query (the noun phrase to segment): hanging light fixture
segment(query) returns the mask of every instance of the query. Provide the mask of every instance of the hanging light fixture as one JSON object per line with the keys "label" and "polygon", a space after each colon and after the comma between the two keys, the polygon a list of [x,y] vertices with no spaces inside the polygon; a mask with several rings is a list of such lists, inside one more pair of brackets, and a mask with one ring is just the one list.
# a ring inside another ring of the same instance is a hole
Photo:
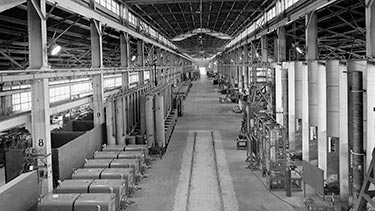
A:
{"label": "hanging light fixture", "polygon": [[137,58],[136,55],[133,55],[131,59],[131,60],[133,63],[136,59]]}
{"label": "hanging light fixture", "polygon": [[61,51],[62,47],[59,45],[55,43],[54,43],[49,47],[50,53],[53,57],[54,56],[56,55]]}
{"label": "hanging light fixture", "polygon": [[298,43],[293,43],[292,45],[293,49],[294,47],[296,51],[300,54],[304,54],[304,50],[300,47]]}
{"label": "hanging light fixture", "polygon": [[301,54],[303,54],[304,53],[302,49],[301,48],[297,46],[296,49],[297,52]]}
{"label": "hanging light fixture", "polygon": [[260,55],[257,51],[256,53],[256,57],[259,58],[260,58]]}

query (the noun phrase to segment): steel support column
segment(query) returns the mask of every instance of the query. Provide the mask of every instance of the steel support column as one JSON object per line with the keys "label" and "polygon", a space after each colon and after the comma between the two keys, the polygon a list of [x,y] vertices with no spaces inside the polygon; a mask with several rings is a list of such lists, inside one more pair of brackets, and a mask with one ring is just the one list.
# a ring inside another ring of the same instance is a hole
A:
{"label": "steel support column", "polygon": [[[156,48],[156,66],[160,67],[162,64],[162,52],[160,48]],[[161,81],[162,81],[162,77],[161,70],[162,69],[158,68],[156,70],[156,85],[160,85]]]}
{"label": "steel support column", "polygon": [[317,38],[318,34],[318,25],[317,16],[316,12],[312,12],[307,15],[306,16],[306,40],[307,50],[307,54],[306,56],[308,61],[311,60],[316,60],[318,56],[318,47],[317,42],[318,42]]}
{"label": "steel support column", "polygon": [[148,65],[151,67],[149,75],[149,80],[152,85],[155,85],[155,63],[154,56],[155,58],[154,51],[154,47],[152,46],[148,56],[150,59],[150,63]]}
{"label": "steel support column", "polygon": [[[139,39],[137,41],[137,64],[139,67],[143,67],[145,66],[144,61],[144,41]],[[144,72],[143,70],[138,72],[139,76],[138,84],[141,85],[145,84],[144,83]]]}
{"label": "steel support column", "polygon": [[[103,68],[103,51],[102,53],[103,48],[102,43],[102,28],[100,22],[93,19],[90,20],[91,44],[91,64],[92,68]],[[92,80],[93,82],[93,102],[94,124],[96,126],[101,125],[104,121],[104,91],[103,74],[99,74],[94,76]],[[90,0],[90,8],[95,9],[95,0]]]}
{"label": "steel support column", "polygon": [[237,70],[236,73],[237,77],[236,82],[238,85],[237,85],[240,90],[242,87],[242,64],[241,66],[242,60],[241,62],[242,58],[242,48],[238,48],[236,51],[236,62],[237,60],[236,65],[237,66],[236,69]]}
{"label": "steel support column", "polygon": [[277,56],[278,54],[277,59],[276,61],[281,62],[286,61],[286,55],[287,51],[286,42],[286,31],[285,26],[281,26],[283,27],[279,27],[277,31],[278,38],[277,41],[277,53],[278,51]]}
{"label": "steel support column", "polygon": [[243,59],[243,63],[245,64],[244,69],[244,87],[242,87],[248,90],[249,88],[249,69],[248,64],[250,59],[249,58],[248,45],[244,45],[243,54],[244,54]]}
{"label": "steel support column", "polygon": [[267,35],[265,35],[261,37],[261,54],[262,62],[264,63],[268,62],[268,39]]}
{"label": "steel support column", "polygon": [[[31,119],[32,125],[31,130],[33,141],[33,146],[36,154],[40,155],[37,162],[39,179],[39,190],[42,197],[53,190],[52,160],[51,141],[50,128],[49,91],[48,87],[49,83],[48,79],[42,79],[38,80],[31,81]],[[47,46],[47,29],[45,17],[46,16],[46,4],[45,0],[35,0],[35,8],[31,1],[27,2],[28,27],[29,45],[29,69],[35,69],[44,70],[48,67]],[[40,17],[38,13],[39,10],[44,17]]]}
{"label": "steel support column", "polygon": [[366,47],[367,57],[371,58],[375,58],[375,38],[374,40],[375,34],[375,1],[373,0],[366,0]]}
{"label": "steel support column", "polygon": [[[120,37],[120,47],[121,67],[129,67],[130,61],[130,45],[129,36],[127,33],[121,32]],[[122,72],[122,86],[123,90],[125,90],[129,88],[129,74],[128,72],[124,72],[123,74]]]}

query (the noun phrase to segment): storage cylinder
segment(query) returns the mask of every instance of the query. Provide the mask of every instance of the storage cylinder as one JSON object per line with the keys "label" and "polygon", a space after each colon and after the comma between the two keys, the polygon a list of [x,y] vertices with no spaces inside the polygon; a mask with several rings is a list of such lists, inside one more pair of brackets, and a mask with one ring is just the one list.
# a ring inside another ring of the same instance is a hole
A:
{"label": "storage cylinder", "polygon": [[145,140],[143,135],[136,135],[136,144],[140,144],[141,145],[145,144]]}
{"label": "storage cylinder", "polygon": [[61,183],[60,183],[58,187],[54,189],[54,193],[88,193],[89,189],[89,186],[93,183],[94,179],[85,180],[83,179],[81,180],[65,180]]}
{"label": "storage cylinder", "polygon": [[94,154],[94,159],[116,159],[118,157],[119,151],[96,151]]}
{"label": "storage cylinder", "polygon": [[78,169],[72,173],[72,179],[99,179],[101,174],[104,169],[100,168],[86,168],[82,169]]}
{"label": "storage cylinder", "polygon": [[91,193],[87,194],[81,194],[77,199],[74,204],[74,211],[86,211],[90,210],[111,211],[116,211],[115,200],[115,194],[107,193]]}
{"label": "storage cylinder", "polygon": [[73,209],[74,203],[79,196],[81,194],[72,193],[70,194],[49,194],[44,197],[38,205],[38,211],[49,211],[53,210],[60,211],[73,211]]}
{"label": "storage cylinder", "polygon": [[122,180],[104,180],[100,179],[102,180],[96,180],[90,185],[89,189],[89,193],[111,193],[111,192],[115,194],[115,200],[116,210],[121,210],[125,209],[126,205],[126,201],[128,193],[128,189],[126,184],[127,183]]}
{"label": "storage cylinder", "polygon": [[129,144],[136,144],[136,137],[134,136],[130,136],[126,138],[126,142],[127,146]]}
{"label": "storage cylinder", "polygon": [[110,167],[110,163],[111,163],[113,159],[89,159],[88,161],[87,159],[84,165],[84,168],[106,168]]}

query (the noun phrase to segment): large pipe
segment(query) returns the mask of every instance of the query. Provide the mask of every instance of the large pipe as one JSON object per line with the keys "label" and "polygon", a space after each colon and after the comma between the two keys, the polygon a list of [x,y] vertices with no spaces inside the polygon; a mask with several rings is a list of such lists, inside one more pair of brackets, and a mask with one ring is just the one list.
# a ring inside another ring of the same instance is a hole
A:
{"label": "large pipe", "polygon": [[118,97],[115,101],[116,111],[116,117],[115,115],[116,123],[116,143],[120,145],[124,145],[125,143],[125,138],[124,127],[123,123],[124,123],[123,119],[124,117],[123,110],[123,106],[122,97]]}
{"label": "large pipe", "polygon": [[146,96],[144,95],[140,95],[140,100],[139,98],[140,105],[139,103],[140,109],[139,107],[140,117],[140,135],[145,135],[146,133],[146,117],[147,119],[146,115],[145,106],[146,100]]}
{"label": "large pipe", "polygon": [[[288,118],[289,120],[288,114],[288,110],[289,106],[288,101],[289,100],[288,97],[289,96],[288,89],[288,70],[286,69],[281,69],[281,73],[282,89],[282,98],[283,116],[283,124],[284,128],[288,128]],[[289,131],[287,129],[287,135]],[[288,134],[287,137],[289,137]]]}
{"label": "large pipe", "polygon": [[164,104],[163,95],[160,93],[158,93],[155,97],[155,124],[156,132],[155,130],[156,141],[156,145],[161,148],[164,148],[165,146],[165,142],[164,123]]}
{"label": "large pipe", "polygon": [[351,111],[352,119],[349,123],[352,129],[351,133],[352,147],[352,159],[353,181],[353,194],[356,198],[360,192],[363,183],[364,175],[364,145],[363,141],[364,137],[363,124],[363,79],[362,72],[354,71],[349,73],[349,78],[351,86],[351,92],[349,96],[349,99],[351,103]]}
{"label": "large pipe", "polygon": [[155,146],[155,126],[154,121],[155,121],[153,108],[154,100],[154,96],[148,95],[147,97],[146,95],[145,106],[146,125],[146,132],[148,144],[149,149],[150,148]]}
{"label": "large pipe", "polygon": [[113,113],[113,101],[109,100],[107,103],[106,110],[106,122],[107,140],[107,144],[110,145],[116,145],[116,140],[114,136],[114,128]]}

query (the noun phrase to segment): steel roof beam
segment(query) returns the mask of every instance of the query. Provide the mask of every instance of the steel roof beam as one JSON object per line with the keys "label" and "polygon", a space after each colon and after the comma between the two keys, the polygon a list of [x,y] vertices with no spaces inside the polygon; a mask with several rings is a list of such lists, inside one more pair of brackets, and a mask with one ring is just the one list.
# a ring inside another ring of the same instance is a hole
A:
{"label": "steel roof beam", "polygon": [[[200,0],[162,0],[123,0],[124,3],[129,4],[146,5],[164,4],[168,4],[185,3],[200,3]],[[227,2],[246,2],[250,0],[248,0],[224,0]],[[210,2],[223,2],[223,0],[210,0]]]}
{"label": "steel roof beam", "polygon": [[122,31],[136,38],[142,39],[146,42],[154,45],[161,48],[178,55],[186,59],[191,60],[191,58],[184,56],[186,55],[179,54],[173,49],[172,49],[149,38],[142,34],[132,30],[125,26],[121,24],[119,20],[114,20],[104,16],[93,10],[88,7],[76,2],[68,0],[49,0],[47,1],[53,4],[58,4],[58,7],[63,8],[72,12],[76,13],[85,17],[99,21],[104,25],[106,24],[108,26],[120,31]]}

